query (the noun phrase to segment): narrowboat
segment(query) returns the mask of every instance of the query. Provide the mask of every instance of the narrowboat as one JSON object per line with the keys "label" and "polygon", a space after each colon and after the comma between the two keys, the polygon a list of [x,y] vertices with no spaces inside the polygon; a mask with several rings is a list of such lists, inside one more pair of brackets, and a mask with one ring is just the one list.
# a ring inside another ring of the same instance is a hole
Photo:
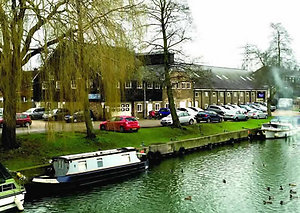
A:
{"label": "narrowboat", "polygon": [[7,169],[0,163],[0,212],[15,209],[17,209],[21,211],[24,210],[23,206],[25,195],[26,192],[24,187],[16,182],[15,180]]}
{"label": "narrowboat", "polygon": [[50,186],[50,190],[54,190],[56,185],[60,189],[66,187],[74,187],[78,186],[104,182],[108,182],[114,179],[127,176],[145,171],[148,167],[148,161],[139,156],[136,149],[132,147],[125,147],[127,148],[122,148],[107,150],[85,153],[53,157],[51,163],[51,169],[43,175],[35,177],[32,180],[31,186],[38,186],[38,188],[44,186]]}

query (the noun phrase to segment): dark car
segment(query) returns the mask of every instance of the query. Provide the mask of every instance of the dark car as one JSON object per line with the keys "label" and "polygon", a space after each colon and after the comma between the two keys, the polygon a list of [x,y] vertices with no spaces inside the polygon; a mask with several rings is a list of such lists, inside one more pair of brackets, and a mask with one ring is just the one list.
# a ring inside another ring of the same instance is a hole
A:
{"label": "dark car", "polygon": [[218,122],[222,122],[222,116],[217,113],[213,111],[200,111],[202,112],[198,112],[198,113],[195,117],[195,118],[198,124],[201,121],[212,122],[214,121]]}
{"label": "dark car", "polygon": [[32,120],[35,119],[42,119],[45,112],[45,108],[41,107],[36,107],[38,108],[31,108],[24,112],[22,113],[25,114],[29,115]]}
{"label": "dark car", "polygon": [[[73,123],[79,122],[83,122],[84,120],[84,115],[83,111],[78,111],[76,112],[72,115],[69,114],[64,116],[65,121],[68,123],[75,122]],[[91,109],[90,112],[90,116],[92,121],[95,120],[94,114],[93,113]]]}
{"label": "dark car", "polygon": [[65,115],[69,114],[69,110],[64,108],[56,108],[58,109],[54,109],[50,111],[45,112],[43,116],[43,119],[46,120],[55,120],[55,121],[59,120],[63,120],[65,116]]}
{"label": "dark car", "polygon": [[[29,115],[21,113],[17,113],[16,116],[16,125],[21,126],[27,127],[31,125],[32,123],[31,119],[30,119]],[[3,117],[0,117],[0,126],[2,129],[3,125]]]}
{"label": "dark car", "polygon": [[139,132],[137,131],[141,128],[140,127],[139,123],[135,117],[129,116],[117,116],[113,117],[109,120],[101,122],[99,127],[101,131],[102,130],[108,130],[124,132],[127,131],[132,131]]}
{"label": "dark car", "polygon": [[160,108],[158,112],[159,116],[162,118],[167,116],[171,113],[169,108]]}

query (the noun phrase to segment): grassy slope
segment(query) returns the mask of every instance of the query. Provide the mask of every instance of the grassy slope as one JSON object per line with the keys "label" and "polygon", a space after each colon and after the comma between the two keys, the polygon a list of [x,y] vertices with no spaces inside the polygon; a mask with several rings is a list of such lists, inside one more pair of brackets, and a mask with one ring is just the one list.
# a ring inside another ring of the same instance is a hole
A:
{"label": "grassy slope", "polygon": [[220,133],[226,131],[234,131],[246,128],[256,128],[261,126],[261,124],[266,122],[269,120],[250,120],[246,122],[233,122],[211,123],[203,123],[191,126],[185,126],[185,129],[176,129],[168,127],[152,128],[143,128],[137,133],[130,133],[108,132],[97,131],[97,138],[92,141],[84,139],[85,134],[76,132],[58,132],[48,135],[42,134],[18,135],[18,139],[21,145],[20,149],[8,151],[8,152],[0,151],[0,161],[10,169],[15,170],[36,165],[47,163],[51,157],[59,155],[85,152],[98,150],[99,149],[106,149],[129,146],[136,147],[140,147],[142,143],[147,146],[156,143],[163,143],[176,140],[198,137]]}

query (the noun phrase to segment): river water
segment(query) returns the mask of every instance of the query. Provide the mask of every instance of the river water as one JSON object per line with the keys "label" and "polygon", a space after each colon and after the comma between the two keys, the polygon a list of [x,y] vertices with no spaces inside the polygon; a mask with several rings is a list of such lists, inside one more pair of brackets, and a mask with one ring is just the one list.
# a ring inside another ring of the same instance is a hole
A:
{"label": "river water", "polygon": [[[75,212],[90,213],[106,212],[143,213],[170,212],[174,213],[179,212],[187,213],[192,212],[248,212],[300,212],[300,138],[294,138],[250,142],[246,141],[238,144],[220,147],[207,151],[195,152],[179,158],[170,158],[151,168],[143,174],[115,183],[104,186],[95,186],[66,193],[62,195],[44,197],[36,199],[26,200],[24,212],[29,213]],[[289,197],[292,189],[292,198]]]}

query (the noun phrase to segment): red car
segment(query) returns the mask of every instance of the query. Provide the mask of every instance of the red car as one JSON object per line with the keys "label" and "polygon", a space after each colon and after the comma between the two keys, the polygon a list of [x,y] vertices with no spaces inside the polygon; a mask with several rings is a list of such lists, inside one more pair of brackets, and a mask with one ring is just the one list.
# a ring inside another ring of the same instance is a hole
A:
{"label": "red car", "polygon": [[113,117],[109,120],[101,122],[100,125],[100,130],[110,130],[123,132],[128,131],[133,131],[137,132],[140,128],[140,127],[139,123],[135,117],[129,116],[117,116]]}
{"label": "red car", "polygon": [[[25,126],[26,127],[31,125],[32,123],[32,122],[29,115],[20,113],[17,113],[16,116],[16,125],[23,126]],[[0,117],[0,127],[3,127],[3,117]]]}

